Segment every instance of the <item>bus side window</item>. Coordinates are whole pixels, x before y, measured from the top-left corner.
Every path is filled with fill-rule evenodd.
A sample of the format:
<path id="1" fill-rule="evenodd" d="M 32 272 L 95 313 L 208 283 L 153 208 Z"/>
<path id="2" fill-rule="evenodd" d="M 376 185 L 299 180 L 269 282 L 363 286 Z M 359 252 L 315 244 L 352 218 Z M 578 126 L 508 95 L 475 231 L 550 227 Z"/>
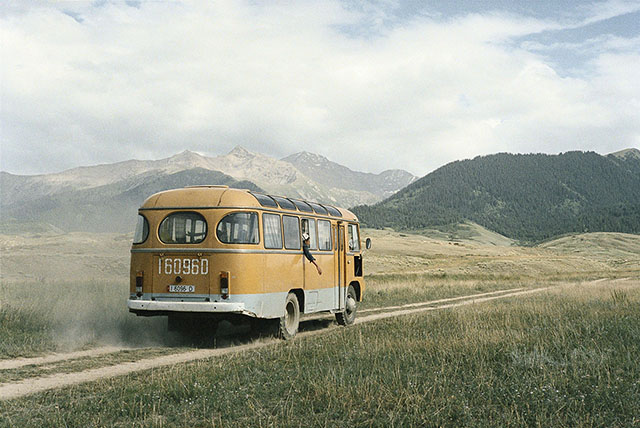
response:
<path id="1" fill-rule="evenodd" d="M 301 240 L 299 220 L 298 217 L 290 216 L 283 216 L 284 234 L 284 243 L 285 249 L 301 249 Z"/>
<path id="2" fill-rule="evenodd" d="M 332 248 L 331 242 L 332 240 L 331 225 L 329 221 L 325 220 L 318 220 L 318 242 L 320 250 L 330 251 Z"/>
<path id="3" fill-rule="evenodd" d="M 263 224 L 264 242 L 265 248 L 270 249 L 282 249 L 282 232 L 281 225 L 280 216 L 276 214 L 271 214 L 263 213 Z"/>
<path id="4" fill-rule="evenodd" d="M 310 243 L 309 248 L 313 250 L 317 249 L 317 237 L 316 224 L 315 219 L 308 219 L 304 218 L 306 219 L 302 219 L 302 233 L 308 233 L 310 238 Z"/>
<path id="5" fill-rule="evenodd" d="M 258 215 L 254 212 L 236 212 L 228 214 L 220 221 L 216 230 L 217 237 L 220 242 L 228 244 L 259 244 L 258 227 Z"/>
<path id="6" fill-rule="evenodd" d="M 349 224 L 348 231 L 349 235 L 349 239 L 348 243 L 350 252 L 351 251 L 359 251 L 360 249 L 359 237 L 358 232 L 357 225 L 353 224 Z"/>

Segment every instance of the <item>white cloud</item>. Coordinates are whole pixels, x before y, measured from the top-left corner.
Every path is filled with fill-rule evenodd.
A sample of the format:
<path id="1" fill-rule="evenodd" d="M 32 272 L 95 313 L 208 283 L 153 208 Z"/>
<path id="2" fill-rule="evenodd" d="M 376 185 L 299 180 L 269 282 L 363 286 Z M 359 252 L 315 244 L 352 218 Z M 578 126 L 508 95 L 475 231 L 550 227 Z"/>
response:
<path id="1" fill-rule="evenodd" d="M 376 31 L 363 38 L 339 29 L 363 25 L 371 16 L 365 11 L 346 10 L 339 2 L 306 3 L 272 7 L 228 2 L 143 2 L 138 8 L 111 2 L 100 6 L 64 2 L 58 9 L 45 4 L 25 10 L 5 10 L 1 17 L 2 56 L 2 170 L 31 173 L 133 158 L 157 158 L 188 149 L 210 154 L 225 152 L 237 144 L 279 157 L 303 150 L 319 153 L 355 169 L 379 171 L 388 168 L 404 168 L 421 175 L 451 160 L 499 151 L 526 152 L 589 149 L 605 152 L 638 144 L 640 124 L 635 108 L 640 97 L 637 79 L 639 61 L 627 39 L 617 38 L 616 48 L 604 49 L 591 62 L 594 73 L 580 79 L 561 77 L 541 57 L 523 47 L 515 48 L 504 42 L 511 38 L 559 27 L 556 23 L 509 15 L 471 15 L 447 21 L 421 17 L 385 30 L 381 13 L 373 14 Z"/>
<path id="2" fill-rule="evenodd" d="M 592 3 L 585 7 L 587 18 L 583 21 L 582 25 L 586 25 L 606 20 L 623 15 L 635 12 L 640 11 L 640 2 L 637 0 L 609 0 L 605 1 Z"/>

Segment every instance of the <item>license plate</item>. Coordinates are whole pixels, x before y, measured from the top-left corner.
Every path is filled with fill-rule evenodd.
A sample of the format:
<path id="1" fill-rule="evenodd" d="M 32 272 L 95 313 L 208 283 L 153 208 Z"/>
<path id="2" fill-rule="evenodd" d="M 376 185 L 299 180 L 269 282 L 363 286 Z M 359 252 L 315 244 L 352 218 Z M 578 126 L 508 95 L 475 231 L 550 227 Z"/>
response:
<path id="1" fill-rule="evenodd" d="M 209 260 L 206 258 L 180 258 L 164 257 L 158 259 L 158 275 L 196 275 L 200 276 L 202 275 L 206 276 L 209 272 Z"/>
<path id="2" fill-rule="evenodd" d="M 191 293 L 195 292 L 195 286 L 193 285 L 169 285 L 169 292 L 182 293 Z"/>

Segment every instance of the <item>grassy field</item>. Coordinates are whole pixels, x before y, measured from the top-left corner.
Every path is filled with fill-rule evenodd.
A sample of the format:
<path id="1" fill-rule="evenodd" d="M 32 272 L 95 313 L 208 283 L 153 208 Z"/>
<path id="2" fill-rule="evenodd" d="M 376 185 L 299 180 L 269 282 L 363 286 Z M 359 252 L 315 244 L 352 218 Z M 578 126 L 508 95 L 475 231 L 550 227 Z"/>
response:
<path id="1" fill-rule="evenodd" d="M 126 311 L 128 291 L 127 248 L 123 245 L 126 236 L 103 234 L 72 234 L 65 237 L 59 235 L 1 236 L 3 279 L 0 284 L 0 358 L 32 356 L 47 351 L 67 351 L 104 344 L 128 346 L 174 346 L 189 345 L 166 335 L 166 320 L 162 318 L 137 318 Z M 423 235 L 400 234 L 391 231 L 365 230 L 362 235 L 373 237 L 374 247 L 366 255 L 365 265 L 367 289 L 361 309 L 368 309 L 522 287 L 532 288 L 570 281 L 576 282 L 601 278 L 640 277 L 640 236 L 619 234 L 591 234 L 568 237 L 546 243 L 538 248 L 521 248 L 481 231 L 474 234 L 471 240 L 450 241 Z M 54 274 L 36 281 L 50 267 Z M 103 274 L 104 281 L 93 278 Z"/>
<path id="2" fill-rule="evenodd" d="M 217 358 L 73 387 L 0 403 L 0 426 L 230 426 L 486 426 L 631 427 L 640 425 L 640 311 L 640 291 L 634 281 L 621 281 L 614 286 L 576 285 L 526 299 L 515 299 L 365 324 L 237 355 Z"/>
<path id="3" fill-rule="evenodd" d="M 437 239 L 422 235 L 399 234 L 389 231 L 365 231 L 374 238 L 374 248 L 366 255 L 367 291 L 361 310 L 508 289 L 556 286 L 552 291 L 341 328 L 321 330 L 320 334 L 235 355 L 228 355 L 52 391 L 0 403 L 0 427 L 9 426 L 196 426 L 478 426 L 625 427 L 640 426 L 640 256 L 640 237 L 631 235 L 592 234 L 567 237 L 532 248 L 517 247 L 489 235 L 490 242 Z M 237 335 L 241 341 L 255 340 L 244 330 L 222 330 L 215 339 L 197 343 L 167 334 L 165 318 L 137 318 L 126 311 L 127 272 L 100 281 L 92 278 L 104 266 L 122 266 L 121 238 L 106 237 L 113 243 L 111 254 L 86 254 L 78 260 L 71 245 L 64 250 L 69 271 L 83 272 L 85 263 L 91 263 L 91 277 L 62 280 L 65 276 L 35 282 L 33 272 L 7 271 L 0 285 L 0 359 L 39 355 L 46 352 L 85 349 L 106 344 L 135 348 L 115 354 L 51 364 L 43 368 L 26 367 L 0 371 L 0 383 L 103 366 L 229 341 L 225 334 Z M 20 266 L 20 252 L 15 259 L 3 260 L 3 267 Z M 44 264 L 48 258 L 46 251 L 38 256 Z"/>
<path id="4" fill-rule="evenodd" d="M 126 307 L 126 301 L 128 294 L 128 284 L 122 282 L 118 283 L 92 282 L 88 281 L 71 283 L 3 284 L 0 290 L 0 298 L 2 302 L 0 309 L 0 358 L 32 356 L 47 351 L 66 351 L 80 349 L 101 344 L 140 346 L 169 343 L 166 334 L 166 321 L 159 318 L 152 319 L 138 318 L 129 314 Z"/>

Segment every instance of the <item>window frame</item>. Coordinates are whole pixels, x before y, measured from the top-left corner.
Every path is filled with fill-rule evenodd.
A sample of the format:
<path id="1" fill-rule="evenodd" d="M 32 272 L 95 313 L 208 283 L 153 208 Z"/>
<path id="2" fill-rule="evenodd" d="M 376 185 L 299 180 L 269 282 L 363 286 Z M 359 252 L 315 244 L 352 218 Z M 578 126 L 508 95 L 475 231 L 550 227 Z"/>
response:
<path id="1" fill-rule="evenodd" d="M 333 245 L 333 238 L 332 234 L 331 221 L 329 220 L 321 219 L 317 219 L 318 239 L 318 250 L 321 251 L 333 251 L 334 246 Z M 327 230 L 329 241 L 329 248 L 321 248 L 320 245 L 320 222 L 328 224 L 328 228 Z"/>
<path id="2" fill-rule="evenodd" d="M 309 217 L 305 217 L 301 219 L 301 233 L 304 233 L 304 229 L 302 225 L 306 221 L 308 225 L 311 222 L 313 222 L 313 235 L 310 230 L 310 238 L 314 238 L 310 240 L 310 244 L 309 249 L 312 250 L 317 250 L 318 248 L 318 241 L 317 224 L 317 220 L 319 219 Z"/>
<path id="3" fill-rule="evenodd" d="M 225 245 L 259 245 L 261 241 L 260 240 L 260 236 L 259 217 L 258 212 L 254 211 L 231 211 L 233 212 L 228 212 L 217 222 L 215 230 L 215 234 L 217 241 Z M 223 221 L 228 217 L 237 215 L 240 214 L 247 214 L 255 216 L 255 225 L 256 231 L 255 235 L 257 239 L 257 242 L 226 242 L 221 239 L 219 235 L 219 228 Z"/>
<path id="4" fill-rule="evenodd" d="M 203 243 L 207 238 L 209 234 L 209 228 L 208 223 L 205 217 L 200 213 L 196 211 L 176 211 L 170 213 L 166 215 L 160 223 L 157 229 L 158 240 L 166 245 L 195 245 Z M 197 216 L 203 222 L 204 226 L 204 233 L 201 239 L 197 241 L 191 242 L 168 242 L 162 239 L 162 232 L 163 224 L 171 217 L 180 215 L 182 214 L 186 214 L 190 215 L 197 220 Z M 185 234 L 186 237 L 186 231 Z"/>
<path id="5" fill-rule="evenodd" d="M 133 245 L 139 245 L 145 243 L 149 237 L 150 233 L 150 227 L 148 219 L 142 214 L 138 213 L 138 216 L 136 226 L 134 233 L 133 241 Z M 142 230 L 142 239 L 136 242 L 136 237 L 138 230 L 140 219 L 141 217 L 143 221 Z"/>
<path id="6" fill-rule="evenodd" d="M 265 249 L 278 249 L 282 250 L 284 245 L 283 226 L 282 217 L 280 214 L 263 212 L 262 215 L 262 219 L 263 231 L 262 231 L 264 246 Z M 272 216 L 278 218 L 279 231 L 279 235 L 280 247 L 268 247 L 267 244 L 268 240 L 265 234 L 267 231 L 265 219 L 265 216 Z"/>
<path id="7" fill-rule="evenodd" d="M 284 249 L 289 250 L 299 250 L 302 248 L 301 229 L 300 221 L 300 217 L 292 215 L 283 215 L 282 217 L 283 233 Z M 288 218 L 296 219 L 297 229 L 297 239 L 298 247 L 287 247 L 287 224 L 284 220 Z"/>
<path id="8" fill-rule="evenodd" d="M 358 225 L 355 223 L 348 223 L 347 233 L 348 235 L 348 248 L 349 252 L 354 253 L 359 253 L 361 250 L 360 235 Z M 353 230 L 355 230 L 355 234 L 357 235 L 357 240 L 354 242 L 357 244 L 357 248 L 351 248 L 351 245 L 350 245 L 353 240 Z"/>

